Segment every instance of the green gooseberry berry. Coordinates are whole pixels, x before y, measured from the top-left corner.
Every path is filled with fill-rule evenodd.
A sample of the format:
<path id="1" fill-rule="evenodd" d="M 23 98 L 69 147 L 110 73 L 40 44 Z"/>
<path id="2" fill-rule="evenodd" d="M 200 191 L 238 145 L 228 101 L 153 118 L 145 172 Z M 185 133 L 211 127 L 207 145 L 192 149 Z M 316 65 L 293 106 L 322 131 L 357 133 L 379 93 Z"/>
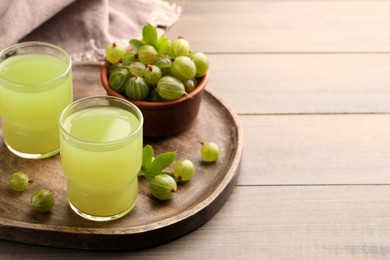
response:
<path id="1" fill-rule="evenodd" d="M 148 98 L 149 101 L 156 102 L 161 102 L 165 101 L 158 93 L 157 89 L 155 88 L 153 88 L 150 92 Z"/>
<path id="2" fill-rule="evenodd" d="M 195 64 L 189 57 L 185 56 L 176 57 L 172 64 L 171 68 L 171 72 L 173 76 L 182 81 L 184 81 L 195 77 L 196 73 L 196 68 Z"/>
<path id="3" fill-rule="evenodd" d="M 193 163 L 191 160 L 187 159 L 182 159 L 176 163 L 173 169 L 173 173 L 177 181 L 186 181 L 190 180 L 193 176 L 195 172 L 195 168 Z"/>
<path id="4" fill-rule="evenodd" d="M 147 65 L 144 73 L 144 77 L 147 83 L 148 83 L 153 86 L 156 86 L 158 82 L 161 78 L 162 77 L 162 73 L 159 67 L 155 65 Z"/>
<path id="5" fill-rule="evenodd" d="M 186 56 L 188 56 L 190 51 L 190 49 L 189 42 L 182 37 L 179 37 L 173 41 L 171 47 L 171 53 L 173 57 Z"/>
<path id="6" fill-rule="evenodd" d="M 161 71 L 163 76 L 170 75 L 171 73 L 171 68 L 172 62 L 170 58 L 162 55 L 159 55 L 153 64 L 160 68 Z"/>
<path id="7" fill-rule="evenodd" d="M 109 86 L 116 91 L 121 92 L 124 90 L 124 84 L 129 77 L 130 76 L 129 71 L 127 68 L 119 68 L 117 69 L 109 75 Z"/>
<path id="8" fill-rule="evenodd" d="M 14 173 L 8 178 L 8 185 L 12 190 L 17 192 L 21 192 L 27 189 L 29 184 L 31 181 L 28 175 L 25 173 L 21 171 L 18 171 Z"/>
<path id="9" fill-rule="evenodd" d="M 109 75 L 110 75 L 114 72 L 118 70 L 124 69 L 123 64 L 121 63 L 116 63 L 114 64 L 110 64 L 109 67 Z"/>
<path id="10" fill-rule="evenodd" d="M 217 161 L 220 155 L 220 151 L 219 147 L 216 143 L 212 142 L 206 142 L 208 143 L 203 143 L 200 152 L 202 157 L 204 161 L 208 162 L 212 162 Z"/>
<path id="11" fill-rule="evenodd" d="M 156 88 L 158 93 L 163 99 L 168 100 L 173 100 L 177 99 L 186 94 L 185 90 L 184 85 L 182 82 L 171 76 L 163 76 L 159 81 Z"/>
<path id="12" fill-rule="evenodd" d="M 132 63 L 131 63 L 128 68 L 129 68 L 131 74 L 134 75 L 141 77 L 143 77 L 145 72 L 146 66 L 146 65 L 140 62 L 136 61 Z"/>
<path id="13" fill-rule="evenodd" d="M 207 72 L 209 67 L 209 62 L 207 57 L 204 53 L 200 52 L 196 52 L 191 55 L 191 59 L 194 63 L 196 67 L 196 77 L 200 77 L 204 76 Z"/>
<path id="14" fill-rule="evenodd" d="M 124 86 L 126 95 L 130 100 L 145 100 L 149 93 L 149 87 L 146 81 L 142 77 L 138 77 L 134 75 L 135 76 L 130 77 Z"/>
<path id="15" fill-rule="evenodd" d="M 158 174 L 149 182 L 151 194 L 156 198 L 160 200 L 167 200 L 171 199 L 173 193 L 177 191 L 177 184 L 173 177 L 167 174 Z"/>
<path id="16" fill-rule="evenodd" d="M 112 42 L 114 43 L 109 43 L 106 47 L 105 52 L 106 50 L 106 57 L 109 62 L 113 64 L 119 62 L 125 54 L 126 52 L 126 48 L 122 43 L 118 42 Z"/>
<path id="17" fill-rule="evenodd" d="M 151 45 L 145 44 L 138 49 L 138 58 L 140 62 L 146 65 L 147 64 L 153 64 L 157 58 L 158 54 L 157 50 Z"/>
<path id="18" fill-rule="evenodd" d="M 133 50 L 129 51 L 127 51 L 124 55 L 122 59 L 122 62 L 121 62 L 124 66 L 128 66 L 132 63 L 136 61 L 138 61 L 138 57 L 137 53 Z"/>
<path id="19" fill-rule="evenodd" d="M 40 213 L 44 213 L 50 211 L 53 206 L 55 201 L 53 193 L 51 191 L 44 189 L 40 189 L 35 192 L 31 197 L 31 205 L 36 211 Z"/>
<path id="20" fill-rule="evenodd" d="M 197 85 L 197 81 L 194 77 L 193 79 L 189 79 L 183 82 L 185 89 L 186 92 L 189 93 L 194 90 Z"/>

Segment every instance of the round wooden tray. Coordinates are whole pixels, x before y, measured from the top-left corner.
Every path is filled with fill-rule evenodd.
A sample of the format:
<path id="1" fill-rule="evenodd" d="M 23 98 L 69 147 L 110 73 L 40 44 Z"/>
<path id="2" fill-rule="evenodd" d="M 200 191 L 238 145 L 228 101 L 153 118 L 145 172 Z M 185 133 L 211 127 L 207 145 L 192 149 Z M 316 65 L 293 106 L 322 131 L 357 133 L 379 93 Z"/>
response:
<path id="1" fill-rule="evenodd" d="M 70 248 L 112 250 L 145 248 L 168 242 L 196 229 L 212 218 L 231 194 L 237 178 L 242 151 L 242 132 L 236 114 L 210 91 L 206 91 L 203 97 L 199 114 L 191 128 L 177 135 L 165 138 L 144 139 L 144 145 L 149 144 L 153 146 L 156 154 L 168 151 L 177 151 L 177 160 L 186 157 L 195 162 L 196 174 L 187 184 L 178 186 L 178 190 L 170 201 L 161 202 L 151 197 L 148 185 L 143 177 L 139 177 L 139 194 L 136 205 L 132 212 L 121 219 L 111 222 L 99 223 L 86 220 L 76 215 L 68 205 L 66 191 L 66 179 L 62 171 L 59 155 L 48 159 L 36 160 L 21 159 L 11 153 L 5 146 L 0 133 L 0 239 L 39 245 Z M 106 94 L 100 83 L 99 75 L 101 63 L 78 63 L 73 66 L 74 89 L 75 99 L 91 95 Z M 56 202 L 51 212 L 43 214 L 34 212 L 29 204 L 32 192 L 40 188 L 47 188 L 54 191 Z M 19 193 L 11 191 L 7 185 L 7 179 L 14 171 L 24 171 L 33 178 L 33 182 L 26 191 Z M 221 149 L 221 157 L 217 163 L 205 163 L 201 161 L 199 141 L 211 140 L 219 144 Z"/>

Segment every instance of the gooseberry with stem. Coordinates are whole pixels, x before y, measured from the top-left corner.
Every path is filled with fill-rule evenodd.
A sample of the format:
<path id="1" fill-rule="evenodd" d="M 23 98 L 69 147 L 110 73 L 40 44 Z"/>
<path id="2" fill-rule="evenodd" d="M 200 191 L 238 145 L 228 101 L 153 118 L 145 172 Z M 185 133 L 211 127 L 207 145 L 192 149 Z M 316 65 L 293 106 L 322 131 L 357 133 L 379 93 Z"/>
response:
<path id="1" fill-rule="evenodd" d="M 177 99 L 186 94 L 184 85 L 182 82 L 175 78 L 171 76 L 163 76 L 159 81 L 156 88 L 159 95 L 164 99 L 169 100 L 173 100 Z"/>
<path id="2" fill-rule="evenodd" d="M 200 152 L 202 157 L 204 161 L 208 162 L 212 162 L 217 161 L 220 155 L 220 151 L 219 147 L 216 143 L 212 142 L 202 143 L 201 141 L 202 146 Z"/>
<path id="3" fill-rule="evenodd" d="M 148 83 L 153 86 L 156 86 L 158 82 L 161 78 L 162 77 L 162 73 L 159 67 L 155 65 L 147 65 L 145 70 L 144 73 L 144 77 L 147 83 Z"/>
<path id="4" fill-rule="evenodd" d="M 189 43 L 189 42 L 182 37 L 179 37 L 173 41 L 171 45 L 171 53 L 173 57 L 185 56 L 189 55 L 190 48 Z"/>
<path id="5" fill-rule="evenodd" d="M 190 180 L 193 176 L 195 172 L 195 168 L 193 163 L 191 160 L 187 159 L 182 159 L 176 163 L 173 170 L 173 174 L 178 182 L 182 181 L 186 181 Z"/>
<path id="6" fill-rule="evenodd" d="M 151 194 L 156 198 L 160 200 L 167 200 L 171 198 L 173 193 L 177 191 L 177 183 L 170 175 L 162 173 L 164 174 L 158 174 L 149 182 Z"/>
<path id="7" fill-rule="evenodd" d="M 106 57 L 109 62 L 113 64 L 114 64 L 120 61 L 125 54 L 126 52 L 126 48 L 122 43 L 118 42 L 112 42 L 114 43 L 109 43 L 106 47 Z"/>

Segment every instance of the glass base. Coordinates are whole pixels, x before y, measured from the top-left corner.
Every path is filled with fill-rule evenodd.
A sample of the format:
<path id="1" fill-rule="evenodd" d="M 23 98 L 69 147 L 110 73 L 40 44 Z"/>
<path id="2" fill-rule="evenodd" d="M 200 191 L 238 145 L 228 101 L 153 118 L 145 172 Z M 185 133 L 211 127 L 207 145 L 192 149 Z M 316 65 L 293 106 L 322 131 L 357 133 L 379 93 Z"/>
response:
<path id="1" fill-rule="evenodd" d="M 14 154 L 22 158 L 31 159 L 41 159 L 50 157 L 55 155 L 59 153 L 60 149 L 60 148 L 57 149 L 53 151 L 47 153 L 41 154 L 30 154 L 17 151 L 7 144 L 6 140 L 5 143 L 8 149 Z"/>
<path id="2" fill-rule="evenodd" d="M 85 213 L 81 211 L 77 208 L 69 201 L 69 204 L 73 211 L 80 216 L 86 219 L 98 222 L 103 222 L 112 221 L 120 218 L 126 215 L 134 208 L 135 204 L 135 203 L 129 207 L 129 208 L 122 212 L 111 216 L 96 216 Z"/>

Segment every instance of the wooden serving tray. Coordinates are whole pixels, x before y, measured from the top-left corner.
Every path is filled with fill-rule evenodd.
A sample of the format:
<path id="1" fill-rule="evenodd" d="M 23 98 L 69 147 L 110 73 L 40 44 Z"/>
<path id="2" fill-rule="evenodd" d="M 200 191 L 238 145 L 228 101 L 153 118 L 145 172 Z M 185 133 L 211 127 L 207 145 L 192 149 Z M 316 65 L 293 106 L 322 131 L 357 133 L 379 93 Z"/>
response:
<path id="1" fill-rule="evenodd" d="M 242 150 L 242 132 L 236 115 L 226 104 L 209 91 L 205 91 L 199 113 L 191 128 L 177 135 L 164 138 L 144 139 L 144 145 L 149 144 L 153 146 L 157 155 L 166 151 L 177 151 L 177 159 L 188 158 L 194 162 L 196 169 L 194 177 L 187 184 L 178 186 L 178 190 L 170 201 L 161 202 L 151 197 L 148 185 L 143 177 L 139 177 L 139 194 L 135 208 L 126 216 L 116 221 L 101 223 L 85 220 L 74 213 L 67 204 L 66 179 L 62 171 L 59 155 L 51 158 L 39 160 L 31 160 L 19 158 L 11 153 L 4 144 L 0 129 L 0 239 L 39 245 L 70 248 L 112 250 L 145 248 L 168 242 L 194 230 L 211 219 L 227 199 L 233 190 L 238 173 Z M 78 63 L 73 66 L 74 89 L 75 99 L 93 95 L 106 95 L 101 85 L 99 75 L 101 63 Z M 47 188 L 54 192 L 56 201 L 51 212 L 42 214 L 34 212 L 29 204 L 32 193 L 39 188 Z M 221 151 L 221 157 L 217 163 L 205 163 L 201 161 L 199 141 L 211 140 L 219 144 Z M 7 179 L 14 171 L 23 171 L 33 178 L 33 182 L 26 191 L 19 193 L 11 191 L 7 185 Z"/>

